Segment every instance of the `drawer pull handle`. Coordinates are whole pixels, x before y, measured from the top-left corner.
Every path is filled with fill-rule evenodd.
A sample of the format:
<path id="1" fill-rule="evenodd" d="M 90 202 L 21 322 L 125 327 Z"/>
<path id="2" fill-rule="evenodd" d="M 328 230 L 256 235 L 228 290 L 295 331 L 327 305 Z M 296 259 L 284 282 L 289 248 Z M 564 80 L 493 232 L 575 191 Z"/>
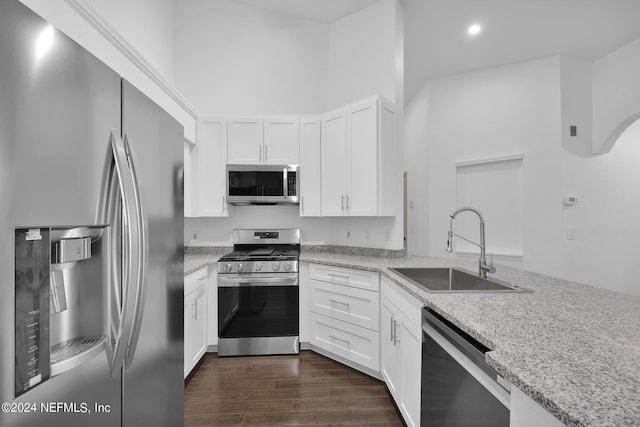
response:
<path id="1" fill-rule="evenodd" d="M 398 323 L 400 322 L 394 321 L 394 336 L 393 343 L 395 347 L 400 341 L 400 340 L 398 337 L 398 332 L 397 328 L 402 324 Z"/>
<path id="2" fill-rule="evenodd" d="M 346 302 L 342 302 L 337 300 L 331 299 L 329 299 L 330 302 L 334 304 L 337 304 L 342 305 L 348 307 L 350 307 L 350 303 Z"/>
<path id="3" fill-rule="evenodd" d="M 333 335 L 330 335 L 330 339 L 331 337 L 334 341 L 335 340 L 345 343 L 348 347 L 350 344 L 350 340 L 348 340 L 342 339 Z"/>
<path id="4" fill-rule="evenodd" d="M 331 273 L 329 273 L 329 276 L 334 279 L 337 278 L 342 279 L 348 282 L 349 280 L 349 276 L 342 275 Z"/>

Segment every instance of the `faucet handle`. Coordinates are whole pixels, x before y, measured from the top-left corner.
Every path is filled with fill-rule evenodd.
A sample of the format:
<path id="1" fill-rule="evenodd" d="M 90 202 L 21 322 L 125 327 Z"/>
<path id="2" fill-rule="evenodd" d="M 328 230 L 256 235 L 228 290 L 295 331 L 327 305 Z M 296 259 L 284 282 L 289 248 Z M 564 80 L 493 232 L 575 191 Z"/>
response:
<path id="1" fill-rule="evenodd" d="M 493 258 L 494 258 L 494 254 L 492 253 L 491 252 L 490 257 L 489 273 L 494 273 L 497 271 L 494 265 Z"/>

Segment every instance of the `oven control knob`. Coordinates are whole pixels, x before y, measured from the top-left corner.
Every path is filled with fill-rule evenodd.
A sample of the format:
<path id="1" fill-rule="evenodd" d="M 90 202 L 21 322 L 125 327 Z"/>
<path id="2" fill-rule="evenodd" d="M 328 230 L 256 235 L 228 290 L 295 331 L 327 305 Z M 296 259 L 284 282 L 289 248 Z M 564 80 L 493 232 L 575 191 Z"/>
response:
<path id="1" fill-rule="evenodd" d="M 231 272 L 232 268 L 232 264 L 228 263 L 230 264 L 226 264 L 224 268 L 226 272 Z"/>
<path id="2" fill-rule="evenodd" d="M 262 265 L 261 263 L 257 263 L 254 268 L 256 272 L 257 270 L 258 272 L 262 270 Z"/>
<path id="3" fill-rule="evenodd" d="M 240 262 L 240 264 L 237 264 L 236 268 L 238 272 L 242 272 L 243 270 L 243 266 Z"/>
<path id="4" fill-rule="evenodd" d="M 274 271 L 279 271 L 280 269 L 280 264 L 277 262 L 272 265 L 273 272 Z"/>
<path id="5" fill-rule="evenodd" d="M 284 265 L 284 270 L 288 272 L 291 271 L 292 267 L 291 263 L 288 263 Z"/>

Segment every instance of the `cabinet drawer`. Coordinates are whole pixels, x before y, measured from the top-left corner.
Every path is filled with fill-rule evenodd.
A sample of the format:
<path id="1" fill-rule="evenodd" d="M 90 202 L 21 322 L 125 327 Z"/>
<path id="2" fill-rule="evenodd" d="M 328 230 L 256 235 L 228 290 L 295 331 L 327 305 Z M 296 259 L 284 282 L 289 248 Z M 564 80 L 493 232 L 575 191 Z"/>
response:
<path id="1" fill-rule="evenodd" d="M 373 370 L 379 372 L 380 359 L 379 354 L 379 333 L 338 320 L 315 313 L 310 313 L 310 343 L 327 351 L 356 363 L 360 365 Z"/>
<path id="2" fill-rule="evenodd" d="M 344 268 L 314 264 L 310 264 L 310 278 L 313 279 L 343 285 L 356 287 L 373 291 L 379 291 L 379 273 L 370 271 Z"/>
<path id="3" fill-rule="evenodd" d="M 332 283 L 315 280 L 310 280 L 310 311 L 376 331 L 379 331 L 379 293 L 354 287 L 339 285 Z"/>
<path id="4" fill-rule="evenodd" d="M 202 286 L 207 284 L 208 274 L 208 268 L 206 266 L 188 275 L 184 275 L 184 297 L 190 294 L 194 291 Z"/>

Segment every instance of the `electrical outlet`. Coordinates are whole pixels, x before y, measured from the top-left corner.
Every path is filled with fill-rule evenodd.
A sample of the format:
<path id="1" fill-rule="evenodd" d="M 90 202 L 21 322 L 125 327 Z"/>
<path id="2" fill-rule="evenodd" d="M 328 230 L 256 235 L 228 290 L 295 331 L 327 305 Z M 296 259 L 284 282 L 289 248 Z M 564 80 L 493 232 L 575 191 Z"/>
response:
<path id="1" fill-rule="evenodd" d="M 390 241 L 391 239 L 391 231 L 386 229 L 385 234 L 386 241 Z"/>
<path id="2" fill-rule="evenodd" d="M 352 233 L 350 229 L 347 229 L 345 235 L 347 240 L 350 240 L 351 239 Z"/>
<path id="3" fill-rule="evenodd" d="M 193 231 L 192 234 L 192 240 L 194 241 L 198 241 L 199 233 L 200 235 L 199 231 Z"/>
<path id="4" fill-rule="evenodd" d="M 576 226 L 568 226 L 567 229 L 567 239 L 570 240 L 574 240 L 576 239 L 577 229 L 576 231 Z"/>
<path id="5" fill-rule="evenodd" d="M 372 239 L 372 231 L 370 230 L 366 230 L 365 233 L 365 238 L 368 242 L 369 241 Z"/>

